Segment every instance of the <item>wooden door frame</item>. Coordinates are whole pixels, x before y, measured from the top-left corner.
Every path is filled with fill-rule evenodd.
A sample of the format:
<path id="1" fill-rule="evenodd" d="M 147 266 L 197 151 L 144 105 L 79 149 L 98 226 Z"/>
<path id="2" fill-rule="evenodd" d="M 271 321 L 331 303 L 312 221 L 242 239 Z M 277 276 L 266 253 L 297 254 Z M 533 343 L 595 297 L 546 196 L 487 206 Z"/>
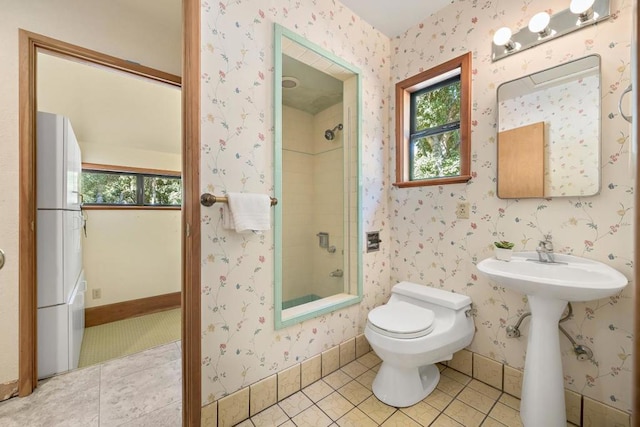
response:
<path id="1" fill-rule="evenodd" d="M 20 397 L 29 395 L 37 385 L 37 308 L 36 281 L 36 141 L 36 54 L 38 49 L 94 63 L 140 76 L 182 87 L 182 163 L 183 189 L 182 224 L 182 397 L 183 426 L 199 426 L 201 406 L 200 272 L 200 228 L 199 179 L 200 159 L 200 6 L 197 0 L 183 0 L 183 34 L 182 83 L 179 77 L 81 47 L 20 29 L 19 34 L 19 367 L 18 392 Z"/>
<path id="2" fill-rule="evenodd" d="M 634 327 L 632 377 L 632 384 L 631 425 L 638 425 L 640 421 L 640 281 L 640 166 L 640 151 L 636 145 L 634 163 L 635 161 L 634 192 L 635 211 L 634 218 L 634 256 L 633 279 L 634 291 L 633 295 Z M 634 96 L 633 97 L 635 110 L 631 113 L 634 117 L 632 123 L 632 144 L 640 144 L 640 100 L 639 90 L 640 80 L 640 28 L 640 6 L 635 1 L 633 13 L 633 36 L 631 56 L 636 58 L 635 69 L 631 68 L 631 74 L 635 73 L 635 78 L 632 78 Z M 634 150 L 630 150 L 631 155 Z"/>

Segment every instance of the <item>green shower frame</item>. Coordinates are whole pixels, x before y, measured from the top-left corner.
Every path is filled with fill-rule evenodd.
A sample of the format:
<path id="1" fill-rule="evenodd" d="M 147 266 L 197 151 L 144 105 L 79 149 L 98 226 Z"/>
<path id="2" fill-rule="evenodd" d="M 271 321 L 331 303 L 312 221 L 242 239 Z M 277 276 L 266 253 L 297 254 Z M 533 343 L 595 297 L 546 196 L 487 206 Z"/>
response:
<path id="1" fill-rule="evenodd" d="M 362 201 L 362 92 L 362 72 L 356 67 L 328 51 L 278 24 L 274 24 L 274 174 L 275 196 L 279 201 L 283 201 L 282 188 L 282 91 L 281 83 L 282 77 L 282 36 L 287 38 L 354 73 L 357 79 L 356 123 L 357 135 L 356 143 L 357 147 L 357 184 L 356 208 L 357 216 L 356 260 L 357 266 L 357 294 L 340 302 L 313 310 L 282 320 L 282 203 L 278 203 L 274 209 L 275 220 L 274 295 L 275 329 L 280 329 L 329 313 L 360 303 L 363 298 L 363 271 L 362 260 L 364 244 Z"/>

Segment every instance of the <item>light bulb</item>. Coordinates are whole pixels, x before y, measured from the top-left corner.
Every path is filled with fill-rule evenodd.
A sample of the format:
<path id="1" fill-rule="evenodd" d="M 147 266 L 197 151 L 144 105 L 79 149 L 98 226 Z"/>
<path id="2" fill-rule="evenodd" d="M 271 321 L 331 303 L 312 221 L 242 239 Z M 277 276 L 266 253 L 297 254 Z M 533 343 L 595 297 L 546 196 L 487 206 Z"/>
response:
<path id="1" fill-rule="evenodd" d="M 596 0 L 572 0 L 570 4 L 570 11 L 575 14 L 582 14 L 588 11 L 593 5 L 595 1 Z"/>
<path id="2" fill-rule="evenodd" d="M 572 0 L 570 6 L 570 11 L 575 14 L 579 15 L 577 25 L 580 25 L 585 22 L 598 17 L 597 13 L 594 12 L 592 7 L 595 0 Z"/>
<path id="3" fill-rule="evenodd" d="M 540 39 L 545 37 L 549 35 L 551 31 L 548 26 L 550 22 L 550 15 L 545 12 L 539 12 L 532 17 L 529 22 L 528 27 L 531 32 L 538 33 Z"/>
<path id="4" fill-rule="evenodd" d="M 494 44 L 498 46 L 504 46 L 508 44 L 511 40 L 512 31 L 507 27 L 502 27 L 495 32 L 493 39 Z"/>

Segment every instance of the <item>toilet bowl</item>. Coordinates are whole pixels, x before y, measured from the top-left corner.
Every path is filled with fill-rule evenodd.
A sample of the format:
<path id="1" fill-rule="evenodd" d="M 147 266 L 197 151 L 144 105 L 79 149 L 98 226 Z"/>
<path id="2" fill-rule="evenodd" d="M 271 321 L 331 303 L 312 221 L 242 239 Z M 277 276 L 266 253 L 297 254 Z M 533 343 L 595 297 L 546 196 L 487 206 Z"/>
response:
<path id="1" fill-rule="evenodd" d="M 377 398 L 390 406 L 401 407 L 411 406 L 428 396 L 435 388 L 440 378 L 439 370 L 435 363 L 451 359 L 454 353 L 468 346 L 472 341 L 475 329 L 473 319 L 470 313 L 471 299 L 467 296 L 408 282 L 400 282 L 393 287 L 391 296 L 387 304 L 375 308 L 369 312 L 364 334 L 372 348 L 383 362 L 374 380 L 372 388 Z"/>

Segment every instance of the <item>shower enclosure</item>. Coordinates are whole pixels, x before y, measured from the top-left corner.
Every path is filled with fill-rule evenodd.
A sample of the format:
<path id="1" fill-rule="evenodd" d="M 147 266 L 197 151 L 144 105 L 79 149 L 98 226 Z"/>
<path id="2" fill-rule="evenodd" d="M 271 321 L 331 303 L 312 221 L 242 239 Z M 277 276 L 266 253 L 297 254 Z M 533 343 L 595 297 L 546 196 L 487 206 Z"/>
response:
<path id="1" fill-rule="evenodd" d="M 276 330 L 362 301 L 361 235 L 362 237 L 360 163 L 360 72 L 347 62 L 275 24 L 275 74 L 277 86 L 274 91 L 275 105 L 275 194 L 280 202 L 275 208 L 275 252 L 274 321 Z"/>
<path id="2" fill-rule="evenodd" d="M 287 197 L 283 202 L 283 245 L 286 249 L 283 255 L 282 309 L 285 309 L 344 292 L 344 271 L 345 209 L 344 202 L 346 174 L 345 169 L 345 145 L 343 127 L 344 107 L 341 101 L 317 111 L 308 107 L 304 110 L 284 104 L 282 112 L 283 124 L 283 190 Z"/>

